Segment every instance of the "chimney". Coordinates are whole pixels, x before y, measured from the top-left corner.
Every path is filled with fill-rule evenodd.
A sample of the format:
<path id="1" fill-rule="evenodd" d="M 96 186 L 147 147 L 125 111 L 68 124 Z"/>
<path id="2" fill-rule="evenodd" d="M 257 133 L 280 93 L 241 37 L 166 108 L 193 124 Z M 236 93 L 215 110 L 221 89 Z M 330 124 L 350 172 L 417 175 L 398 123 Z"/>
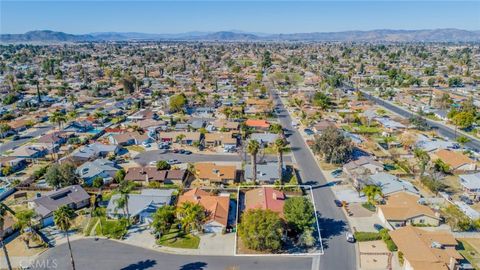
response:
<path id="1" fill-rule="evenodd" d="M 277 200 L 277 194 L 274 192 L 272 195 L 274 200 Z"/>

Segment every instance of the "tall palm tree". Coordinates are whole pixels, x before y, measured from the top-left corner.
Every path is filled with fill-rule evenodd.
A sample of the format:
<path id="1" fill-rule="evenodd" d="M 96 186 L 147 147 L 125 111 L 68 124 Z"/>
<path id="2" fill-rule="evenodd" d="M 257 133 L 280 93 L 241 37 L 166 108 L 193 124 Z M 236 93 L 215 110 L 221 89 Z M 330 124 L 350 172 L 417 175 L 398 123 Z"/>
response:
<path id="1" fill-rule="evenodd" d="M 199 204 L 194 203 L 190 202 L 184 202 L 177 211 L 177 215 L 181 223 L 183 231 L 187 233 L 193 230 L 200 231 L 205 220 L 206 215 L 205 214 L 205 209 Z"/>
<path id="2" fill-rule="evenodd" d="M 283 154 L 285 150 L 286 143 L 285 142 L 282 138 L 279 138 L 275 140 L 274 145 L 274 149 L 278 156 L 278 164 L 279 162 L 278 170 L 280 181 L 281 182 L 283 178 Z"/>
<path id="3" fill-rule="evenodd" d="M 247 152 L 251 155 L 252 159 L 252 179 L 255 185 L 256 182 L 257 176 L 257 155 L 260 148 L 260 145 L 258 141 L 254 140 L 250 140 L 247 146 Z"/>
<path id="4" fill-rule="evenodd" d="M 130 193 L 133 189 L 133 183 L 126 180 L 123 180 L 119 185 L 118 189 L 115 191 L 119 194 L 119 198 L 115 200 L 116 208 L 117 209 L 123 209 L 124 214 L 127 216 L 127 222 L 129 225 L 130 219 L 130 215 L 128 206 L 129 196 Z"/>
<path id="5" fill-rule="evenodd" d="M 4 240 L 4 231 L 3 231 L 6 213 L 9 212 L 13 215 L 15 215 L 15 212 L 3 203 L 0 203 L 0 243 L 2 247 L 4 255 L 6 260 L 7 266 L 9 270 L 12 270 L 12 268 L 10 260 L 6 246 L 3 240 Z"/>
<path id="6" fill-rule="evenodd" d="M 59 128 L 59 131 L 61 128 L 63 123 L 67 122 L 67 116 L 64 114 L 58 111 L 56 111 L 49 117 L 50 122 L 57 124 Z"/>
<path id="7" fill-rule="evenodd" d="M 59 208 L 55 211 L 54 212 L 54 221 L 56 226 L 65 233 L 67 240 L 69 250 L 72 269 L 75 270 L 75 266 L 71 245 L 69 239 L 68 231 L 71 227 L 71 221 L 73 217 L 74 213 L 72 209 L 65 205 Z"/>
<path id="8" fill-rule="evenodd" d="M 77 99 L 75 95 L 76 94 L 71 93 L 68 97 L 68 101 L 71 102 L 72 106 L 74 106 L 76 101 L 77 101 Z"/>

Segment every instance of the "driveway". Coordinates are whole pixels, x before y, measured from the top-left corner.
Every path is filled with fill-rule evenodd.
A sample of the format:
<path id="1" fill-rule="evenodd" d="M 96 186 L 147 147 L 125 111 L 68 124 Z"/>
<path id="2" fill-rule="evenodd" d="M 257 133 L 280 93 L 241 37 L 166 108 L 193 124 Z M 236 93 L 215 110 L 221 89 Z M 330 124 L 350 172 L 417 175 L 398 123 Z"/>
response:
<path id="1" fill-rule="evenodd" d="M 312 257 L 244 257 L 222 256 L 197 256 L 168 254 L 142 248 L 126 244 L 116 241 L 100 239 L 96 241 L 89 238 L 71 242 L 75 264 L 77 270 L 89 270 L 93 269 L 112 270 L 156 269 L 163 270 L 270 270 L 287 270 L 296 269 L 303 270 L 312 268 Z M 53 269 L 53 265 L 57 265 L 55 269 L 71 269 L 67 246 L 63 244 L 50 249 L 37 258 L 30 261 L 33 264 L 31 269 Z"/>

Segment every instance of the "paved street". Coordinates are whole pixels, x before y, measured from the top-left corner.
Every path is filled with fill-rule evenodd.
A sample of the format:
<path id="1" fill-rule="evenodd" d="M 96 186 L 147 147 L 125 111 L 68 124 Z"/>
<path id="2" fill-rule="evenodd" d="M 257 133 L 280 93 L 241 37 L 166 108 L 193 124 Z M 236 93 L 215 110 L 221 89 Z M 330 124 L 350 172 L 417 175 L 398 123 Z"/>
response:
<path id="1" fill-rule="evenodd" d="M 308 147 L 298 131 L 292 125 L 292 120 L 285 108 L 279 97 L 274 93 L 274 97 L 281 110 L 279 117 L 280 121 L 284 128 L 292 131 L 288 139 L 291 145 L 293 154 L 301 175 L 303 184 L 309 184 L 313 186 L 313 194 L 316 207 L 319 213 L 320 228 L 323 240 L 323 245 L 325 254 L 320 259 L 320 269 L 356 269 L 356 257 L 354 245 L 346 242 L 345 237 L 345 232 L 349 229 L 347 220 L 341 209 L 336 207 L 334 203 L 334 196 L 332 191 L 326 184 L 326 180 Z"/>
<path id="2" fill-rule="evenodd" d="M 11 150 L 21 145 L 22 144 L 27 142 L 31 140 L 31 139 L 46 133 L 50 130 L 54 128 L 54 126 L 50 124 L 46 124 L 38 127 L 34 128 L 36 130 L 29 132 L 23 133 L 22 132 L 21 137 L 25 137 L 24 138 L 14 141 L 10 141 L 6 143 L 2 144 L 0 144 L 0 153 Z"/>
<path id="3" fill-rule="evenodd" d="M 242 162 L 244 158 L 245 158 L 243 154 L 238 153 L 234 154 L 192 154 L 188 155 L 169 152 L 164 153 L 163 154 L 164 150 L 153 150 L 140 153 L 134 157 L 134 161 L 138 164 L 143 166 L 148 165 L 151 161 L 166 160 L 175 159 L 182 163 L 207 162 Z M 277 161 L 277 156 L 273 155 L 267 155 L 269 156 L 259 157 L 259 163 L 263 160 L 268 161 Z M 288 156 L 285 157 L 285 162 L 291 162 L 291 158 Z M 247 155 L 247 162 L 250 161 L 250 155 Z"/>
<path id="4" fill-rule="evenodd" d="M 84 239 L 71 242 L 76 268 L 78 270 L 91 270 L 95 269 L 110 270 L 136 270 L 141 269 L 180 270 L 271 270 L 298 270 L 311 269 L 312 259 L 307 257 L 244 257 L 222 256 L 198 256 L 176 255 L 157 252 L 109 240 Z M 31 269 L 71 269 L 68 251 L 66 244 L 62 244 L 47 251 L 34 261 Z"/>
<path id="5" fill-rule="evenodd" d="M 414 113 L 408 110 L 395 105 L 391 103 L 385 101 L 380 98 L 376 97 L 365 91 L 362 91 L 367 98 L 373 101 L 379 105 L 384 107 L 406 118 L 409 118 L 416 113 Z M 454 129 L 437 122 L 427 119 L 426 120 L 429 126 L 433 128 L 438 130 L 439 135 L 445 136 L 454 141 L 455 141 L 456 137 L 461 134 L 457 131 L 456 133 Z M 465 144 L 467 146 L 475 149 L 480 151 L 480 140 L 477 139 L 471 136 L 469 136 L 471 140 L 470 142 Z"/>

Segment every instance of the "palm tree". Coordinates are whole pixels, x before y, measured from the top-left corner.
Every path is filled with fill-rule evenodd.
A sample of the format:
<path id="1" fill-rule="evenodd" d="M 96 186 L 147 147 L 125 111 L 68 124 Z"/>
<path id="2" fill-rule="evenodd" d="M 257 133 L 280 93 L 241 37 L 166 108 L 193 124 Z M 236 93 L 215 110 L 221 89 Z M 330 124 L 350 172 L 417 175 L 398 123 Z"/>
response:
<path id="1" fill-rule="evenodd" d="M 76 96 L 72 93 L 68 96 L 68 101 L 71 102 L 72 106 L 74 106 L 76 101 L 77 101 L 77 100 Z"/>
<path id="2" fill-rule="evenodd" d="M 54 212 L 54 221 L 56 226 L 65 233 L 67 240 L 69 250 L 72 269 L 75 270 L 75 266 L 71 245 L 69 239 L 68 231 L 71 227 L 71 218 L 72 220 L 74 214 L 73 210 L 69 207 L 65 205 L 59 208 L 55 211 Z"/>
<path id="3" fill-rule="evenodd" d="M 3 251 L 7 264 L 9 270 L 12 270 L 12 268 L 7 249 L 5 244 L 3 240 L 4 240 L 4 231 L 3 231 L 6 213 L 9 212 L 13 215 L 15 215 L 15 212 L 3 203 L 0 203 L 0 243 L 2 246 Z"/>
<path id="4" fill-rule="evenodd" d="M 373 185 L 368 185 L 363 187 L 362 191 L 367 197 L 369 203 L 373 205 L 374 203 L 375 205 L 375 198 L 377 195 L 382 196 L 382 190 L 379 186 Z"/>
<path id="5" fill-rule="evenodd" d="M 56 111 L 49 117 L 50 122 L 55 123 L 58 125 L 60 131 L 62 124 L 66 122 L 67 120 L 67 116 L 64 114 L 58 111 Z"/>
<path id="6" fill-rule="evenodd" d="M 283 176 L 283 154 L 285 150 L 286 143 L 285 142 L 282 138 L 278 138 L 277 140 L 276 138 L 274 145 L 274 149 L 278 156 L 278 162 L 279 164 L 278 171 L 281 183 Z"/>
<path id="7" fill-rule="evenodd" d="M 417 160 L 418 160 L 420 169 L 420 177 L 422 177 L 429 162 L 430 161 L 430 157 L 427 152 L 419 148 L 415 148 L 417 149 L 414 149 L 414 155 Z"/>
<path id="8" fill-rule="evenodd" d="M 202 225 L 206 217 L 205 213 L 205 209 L 199 204 L 194 203 L 190 202 L 184 202 L 177 211 L 177 215 L 180 221 L 182 228 L 185 233 L 189 232 L 193 230 L 199 231 L 202 229 Z"/>
<path id="9" fill-rule="evenodd" d="M 258 141 L 254 140 L 250 140 L 247 146 L 247 152 L 251 155 L 252 159 L 252 180 L 255 184 L 256 183 L 257 173 L 257 155 L 260 148 L 260 145 Z"/>
<path id="10" fill-rule="evenodd" d="M 130 215 L 128 206 L 129 196 L 129 195 L 133 188 L 133 183 L 126 180 L 123 180 L 119 185 L 117 191 L 119 195 L 119 198 L 115 200 L 116 208 L 117 209 L 123 209 L 124 214 L 127 216 L 127 223 L 131 222 L 130 221 Z"/>

